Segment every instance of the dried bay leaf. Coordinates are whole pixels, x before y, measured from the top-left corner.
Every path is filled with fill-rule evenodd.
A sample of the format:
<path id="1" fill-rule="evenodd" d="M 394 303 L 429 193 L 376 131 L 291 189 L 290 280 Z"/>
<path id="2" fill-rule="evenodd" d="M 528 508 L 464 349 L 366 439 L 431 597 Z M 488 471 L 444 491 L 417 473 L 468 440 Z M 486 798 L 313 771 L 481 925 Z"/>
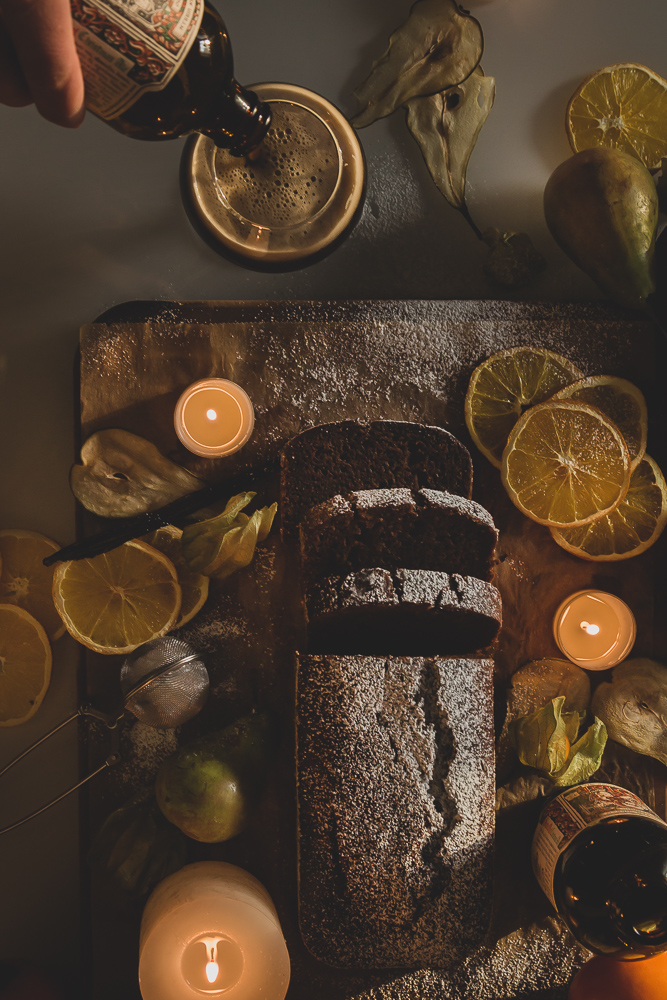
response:
<path id="1" fill-rule="evenodd" d="M 75 496 L 87 510 L 104 517 L 127 517 L 157 509 L 204 486 L 203 481 L 164 457 L 152 443 L 141 437 L 121 429 L 108 429 L 96 433 L 87 439 L 81 450 L 81 463 L 73 466 L 70 475 L 70 485 Z"/>
<path id="2" fill-rule="evenodd" d="M 414 97 L 432 95 L 457 85 L 467 79 L 480 62 L 483 51 L 483 37 L 480 23 L 453 0 L 418 0 L 412 7 L 407 21 L 391 35 L 388 48 L 381 58 L 375 62 L 368 77 L 354 93 L 361 108 L 351 123 L 358 128 L 364 127 L 389 114 Z"/>
<path id="3" fill-rule="evenodd" d="M 418 144 L 434 182 L 450 204 L 460 210 L 464 205 L 467 166 L 478 137 L 492 107 L 495 96 L 495 79 L 484 75 L 481 67 L 477 67 L 468 79 L 448 90 L 429 96 L 412 98 L 407 104 L 407 124 Z"/>

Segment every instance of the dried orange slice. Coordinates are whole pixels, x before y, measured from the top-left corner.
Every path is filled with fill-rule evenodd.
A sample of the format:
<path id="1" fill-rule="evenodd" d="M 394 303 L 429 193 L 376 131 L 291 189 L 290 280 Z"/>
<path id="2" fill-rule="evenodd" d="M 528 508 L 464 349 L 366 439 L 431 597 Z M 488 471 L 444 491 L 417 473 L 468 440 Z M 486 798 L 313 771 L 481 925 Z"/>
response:
<path id="1" fill-rule="evenodd" d="M 110 552 L 93 558 L 62 563 L 57 566 L 53 580 L 53 594 L 56 607 L 68 630 L 73 637 L 91 649 L 104 654 L 127 653 L 147 641 L 160 637 L 174 628 L 180 611 L 181 591 L 174 566 L 166 556 L 142 541 L 128 541 Z"/>
<path id="2" fill-rule="evenodd" d="M 538 347 L 517 347 L 494 354 L 479 365 L 472 373 L 465 401 L 465 417 L 467 426 L 476 447 L 499 469 L 503 451 L 513 427 L 526 408 L 541 403 L 563 387 L 581 378 L 583 373 L 567 359 L 553 352 Z"/>
<path id="3" fill-rule="evenodd" d="M 592 561 L 618 561 L 639 555 L 653 545 L 660 536 L 667 523 L 667 485 L 661 471 L 653 459 L 646 454 L 632 474 L 627 493 L 617 508 L 607 515 L 581 527 L 551 530 L 554 540 L 564 549 L 574 555 Z"/>
<path id="4" fill-rule="evenodd" d="M 45 631 L 36 619 L 25 610 L 13 604 L 0 604 L 0 726 L 6 727 L 20 724 L 33 716 L 42 702 L 50 681 L 52 662 L 51 648 Z"/>
<path id="5" fill-rule="evenodd" d="M 617 507 L 627 492 L 630 478 L 630 462 L 628 449 L 621 433 L 605 414 L 590 405 L 571 400 L 550 400 L 528 410 L 515 425 L 503 454 L 502 467 L 502 481 L 511 499 L 520 510 L 533 520 L 551 527 L 571 527 L 588 523 L 609 513 Z"/>
<path id="6" fill-rule="evenodd" d="M 646 449 L 648 419 L 646 402 L 642 393 L 634 384 L 622 378 L 611 376 L 600 375 L 582 379 L 560 390 L 554 395 L 554 399 L 575 399 L 597 407 L 611 419 L 622 433 L 628 447 L 632 471 L 639 465 Z"/>
<path id="7" fill-rule="evenodd" d="M 634 156 L 650 169 L 658 168 L 663 157 L 667 157 L 667 81 L 643 65 L 632 63 L 620 63 L 600 69 L 584 80 L 570 99 L 566 114 L 566 128 L 571 147 L 575 152 L 596 147 L 616 148 Z"/>
<path id="8" fill-rule="evenodd" d="M 36 532 L 20 529 L 0 529 L 0 602 L 12 604 L 21 607 L 37 619 L 44 628 L 51 641 L 58 639 L 66 630 L 54 606 L 52 591 L 53 568 L 44 567 L 42 560 L 60 548 L 58 544 Z"/>
<path id="9" fill-rule="evenodd" d="M 201 609 L 208 597 L 209 585 L 209 578 L 190 569 L 183 556 L 181 545 L 182 530 L 172 525 L 167 525 L 159 528 L 142 539 L 147 543 L 157 549 L 169 558 L 175 567 L 182 593 L 182 600 L 180 614 L 174 628 L 179 628 L 190 621 Z"/>

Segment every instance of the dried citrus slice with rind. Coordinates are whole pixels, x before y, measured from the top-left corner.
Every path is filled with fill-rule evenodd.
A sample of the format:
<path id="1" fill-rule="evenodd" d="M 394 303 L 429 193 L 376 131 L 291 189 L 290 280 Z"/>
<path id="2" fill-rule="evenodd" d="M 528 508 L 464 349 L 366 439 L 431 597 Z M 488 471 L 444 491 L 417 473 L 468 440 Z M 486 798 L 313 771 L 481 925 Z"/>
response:
<path id="1" fill-rule="evenodd" d="M 53 580 L 53 594 L 56 607 L 71 635 L 89 648 L 104 654 L 126 654 L 147 641 L 160 637 L 174 628 L 180 612 L 181 592 L 175 567 L 165 555 L 142 541 L 132 540 L 107 553 L 93 558 L 61 563 L 57 566 Z"/>
<path id="2" fill-rule="evenodd" d="M 642 459 L 646 450 L 648 418 L 646 402 L 642 393 L 634 384 L 623 378 L 613 376 L 599 375 L 582 379 L 560 390 L 554 395 L 554 399 L 575 399 L 597 407 L 614 422 L 623 435 L 629 451 L 632 471 L 638 466 Z"/>
<path id="3" fill-rule="evenodd" d="M 51 647 L 45 630 L 35 618 L 22 608 L 12 604 L 0 604 L 0 726 L 5 727 L 18 725 L 30 719 L 40 706 L 50 682 L 52 662 Z"/>
<path id="4" fill-rule="evenodd" d="M 515 425 L 503 454 L 502 467 L 502 481 L 513 503 L 532 520 L 553 527 L 571 527 L 587 523 L 610 512 L 617 507 L 627 492 L 630 476 L 630 461 L 627 446 L 620 431 L 608 417 L 595 407 L 572 400 L 550 400 L 528 410 Z"/>
<path id="5" fill-rule="evenodd" d="M 526 408 L 544 401 L 560 389 L 582 377 L 583 373 L 566 358 L 548 350 L 535 347 L 515 347 L 494 354 L 479 365 L 472 373 L 465 400 L 465 416 L 467 427 L 476 446 L 496 467 L 500 468 L 503 451 L 513 427 Z"/>
<path id="6" fill-rule="evenodd" d="M 632 474 L 627 493 L 617 508 L 609 514 L 581 527 L 551 530 L 554 540 L 564 549 L 574 555 L 590 561 L 619 561 L 639 555 L 653 545 L 661 535 L 667 523 L 667 484 L 661 470 L 650 456 L 645 455 Z"/>
<path id="7" fill-rule="evenodd" d="M 636 157 L 649 169 L 658 169 L 663 157 L 667 156 L 667 81 L 645 66 L 633 63 L 620 63 L 602 68 L 589 76 L 579 85 L 569 102 L 566 114 L 566 129 L 571 147 L 576 152 L 591 148 L 603 147 L 619 149 Z"/>
<path id="8" fill-rule="evenodd" d="M 52 591 L 53 568 L 43 566 L 43 559 L 61 548 L 57 543 L 39 533 L 22 529 L 2 529 L 0 533 L 0 603 L 8 603 L 21 607 L 39 621 L 46 631 L 50 640 L 54 641 L 64 634 L 65 628 L 54 606 Z"/>
<path id="9" fill-rule="evenodd" d="M 182 601 L 179 617 L 174 628 L 179 628 L 190 621 L 202 608 L 207 599 L 209 590 L 209 578 L 190 569 L 183 556 L 181 545 L 182 530 L 171 524 L 157 529 L 149 535 L 144 536 L 143 540 L 167 556 L 175 566 L 182 594 Z"/>

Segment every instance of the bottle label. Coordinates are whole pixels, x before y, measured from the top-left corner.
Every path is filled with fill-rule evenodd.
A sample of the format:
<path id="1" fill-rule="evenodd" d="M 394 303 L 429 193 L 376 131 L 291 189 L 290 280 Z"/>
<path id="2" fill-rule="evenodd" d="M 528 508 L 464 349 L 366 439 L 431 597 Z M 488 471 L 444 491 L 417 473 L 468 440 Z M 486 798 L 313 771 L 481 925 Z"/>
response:
<path id="1" fill-rule="evenodd" d="M 555 907 L 554 888 L 554 875 L 559 858 L 579 832 L 591 825 L 609 817 L 619 818 L 637 815 L 647 816 L 659 821 L 659 817 L 644 802 L 631 792 L 619 786 L 600 783 L 588 783 L 569 788 L 552 800 L 543 810 L 533 839 L 532 852 L 532 864 L 535 875 L 542 889 Z"/>
<path id="2" fill-rule="evenodd" d="M 70 0 L 76 46 L 84 75 L 86 106 L 103 119 L 112 119 L 123 113 L 145 92 L 160 90 L 170 81 L 184 60 L 199 29 L 203 16 L 204 0 Z"/>

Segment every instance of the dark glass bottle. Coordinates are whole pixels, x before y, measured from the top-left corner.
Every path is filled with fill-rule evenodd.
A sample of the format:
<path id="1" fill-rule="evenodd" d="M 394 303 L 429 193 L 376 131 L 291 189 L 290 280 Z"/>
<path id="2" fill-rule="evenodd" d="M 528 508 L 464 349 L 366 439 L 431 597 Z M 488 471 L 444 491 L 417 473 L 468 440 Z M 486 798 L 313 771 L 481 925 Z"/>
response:
<path id="1" fill-rule="evenodd" d="M 617 786 L 590 784 L 569 789 L 550 803 L 543 812 L 534 843 L 534 862 L 538 879 L 577 940 L 591 951 L 614 958 L 639 959 L 667 950 L 667 825 L 635 796 Z M 545 869 L 536 858 L 545 847 L 545 835 L 550 844 L 546 849 L 552 852 L 549 868 L 551 885 L 545 884 Z"/>
<path id="2" fill-rule="evenodd" d="M 224 22 L 216 10 L 206 1 L 198 30 L 185 46 L 177 70 L 160 89 L 147 89 L 117 114 L 100 113 L 94 102 L 87 102 L 90 108 L 118 131 L 133 138 L 152 141 L 167 140 L 199 132 L 211 138 L 219 147 L 228 149 L 237 156 L 253 150 L 261 141 L 270 125 L 270 108 L 252 92 L 241 87 L 234 78 L 231 43 Z M 100 20 L 85 23 L 85 32 L 96 31 L 92 43 L 117 45 L 120 59 L 125 52 L 134 59 L 135 48 L 127 48 L 136 40 L 109 21 L 109 0 L 99 5 Z M 84 53 L 77 16 L 78 0 L 72 1 L 78 45 L 87 86 L 91 77 L 105 70 L 90 57 L 90 44 Z M 121 18 L 124 8 L 132 10 L 132 0 L 115 0 Z M 152 51 L 144 59 L 146 76 L 150 70 Z M 137 73 L 136 65 L 128 75 Z M 90 4 L 95 8 L 96 0 Z"/>

